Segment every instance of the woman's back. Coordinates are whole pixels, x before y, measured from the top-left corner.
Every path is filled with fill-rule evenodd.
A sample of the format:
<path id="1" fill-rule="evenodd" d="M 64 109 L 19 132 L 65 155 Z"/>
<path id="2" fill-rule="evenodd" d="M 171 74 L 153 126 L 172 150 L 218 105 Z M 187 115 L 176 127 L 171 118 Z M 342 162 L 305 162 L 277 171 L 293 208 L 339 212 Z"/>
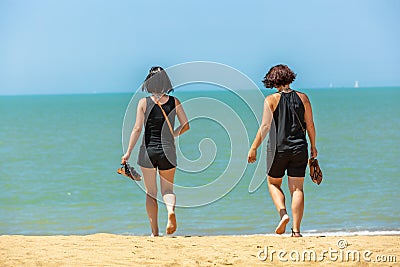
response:
<path id="1" fill-rule="evenodd" d="M 303 215 L 304 207 L 304 199 L 303 186 L 308 157 L 306 131 L 311 144 L 311 157 L 317 157 L 317 152 L 315 141 L 315 131 L 310 101 L 305 94 L 292 90 L 290 86 L 297 76 L 287 65 L 280 64 L 271 68 L 265 76 L 263 82 L 266 88 L 276 88 L 279 92 L 268 96 L 264 102 L 264 109 L 261 124 L 259 129 L 248 154 L 248 162 L 253 164 L 257 159 L 257 148 L 261 145 L 263 140 L 269 131 L 269 139 L 267 151 L 267 163 L 268 187 L 271 197 L 280 217 L 280 221 L 275 229 L 275 234 L 283 234 L 290 219 L 286 209 L 285 195 L 281 187 L 283 178 L 285 174 L 288 176 L 288 185 L 292 201 L 292 214 L 293 218 L 292 229 L 292 237 L 301 237 L 300 226 Z M 276 146 L 276 151 L 272 146 Z"/>
<path id="2" fill-rule="evenodd" d="M 145 129 L 142 144 L 140 148 L 137 162 L 141 169 L 143 176 L 146 193 L 146 208 L 153 237 L 159 235 L 158 218 L 158 206 L 157 195 L 158 189 L 156 177 L 159 172 L 160 180 L 161 193 L 168 212 L 168 222 L 166 228 L 166 234 L 173 234 L 177 228 L 177 224 L 175 212 L 176 197 L 174 193 L 174 177 L 177 164 L 176 159 L 176 151 L 174 138 L 189 130 L 189 124 L 185 113 L 181 104 L 178 99 L 168 95 L 172 90 L 172 84 L 165 70 L 159 66 L 155 66 L 150 69 L 142 86 L 142 90 L 153 95 L 142 99 L 138 103 L 135 123 L 130 137 L 128 149 L 122 159 L 122 164 L 125 164 L 129 159 L 143 128 Z M 175 116 L 178 118 L 180 125 L 174 130 Z"/>
<path id="3" fill-rule="evenodd" d="M 146 98 L 145 125 L 144 142 L 147 147 L 151 146 L 166 145 L 174 145 L 174 138 L 167 124 L 163 113 L 158 105 L 154 102 L 150 96 Z M 161 105 L 168 117 L 172 127 L 174 127 L 175 119 L 175 98 L 169 95 L 167 102 Z"/>
<path id="4" fill-rule="evenodd" d="M 307 143 L 305 133 L 303 129 L 306 129 L 306 124 L 304 118 L 305 108 L 302 101 L 297 92 L 294 90 L 288 93 L 280 92 L 280 98 L 278 103 L 273 113 L 275 123 L 276 131 L 276 144 L 277 152 L 290 152 L 294 151 L 301 150 L 307 147 Z"/>

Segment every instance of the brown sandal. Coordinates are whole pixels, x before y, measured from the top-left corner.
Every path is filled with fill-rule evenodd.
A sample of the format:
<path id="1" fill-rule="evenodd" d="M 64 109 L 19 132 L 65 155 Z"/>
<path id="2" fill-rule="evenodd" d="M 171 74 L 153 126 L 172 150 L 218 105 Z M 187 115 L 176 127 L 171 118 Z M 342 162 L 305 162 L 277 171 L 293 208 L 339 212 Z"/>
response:
<path id="1" fill-rule="evenodd" d="M 315 158 L 310 158 L 309 160 L 310 174 L 312 181 L 318 185 L 322 182 L 323 177 L 322 172 L 319 165 L 318 160 Z"/>
<path id="2" fill-rule="evenodd" d="M 127 163 L 123 164 L 121 164 L 121 166 L 122 167 L 118 168 L 117 173 L 128 177 L 132 179 L 133 180 L 137 181 L 141 181 L 141 176 L 140 174 L 136 172 L 136 170 Z"/>

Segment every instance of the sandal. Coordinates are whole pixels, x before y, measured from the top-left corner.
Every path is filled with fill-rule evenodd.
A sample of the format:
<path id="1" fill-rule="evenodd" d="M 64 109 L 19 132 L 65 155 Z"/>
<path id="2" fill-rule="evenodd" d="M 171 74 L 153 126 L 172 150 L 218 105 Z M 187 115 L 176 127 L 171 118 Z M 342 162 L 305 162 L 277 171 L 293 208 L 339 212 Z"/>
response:
<path id="1" fill-rule="evenodd" d="M 316 158 L 310 158 L 309 160 L 310 174 L 312 181 L 318 185 L 321 183 L 323 178 L 322 171 L 320 168 L 318 161 Z"/>
<path id="2" fill-rule="evenodd" d="M 141 175 L 132 167 L 127 163 L 123 164 L 121 164 L 121 166 L 122 167 L 118 168 L 117 173 L 128 177 L 135 181 L 141 181 Z"/>
<path id="3" fill-rule="evenodd" d="M 300 232 L 300 231 L 297 232 L 293 231 L 293 228 L 291 228 L 291 233 L 292 231 L 291 236 L 292 237 L 302 237 L 301 233 Z"/>

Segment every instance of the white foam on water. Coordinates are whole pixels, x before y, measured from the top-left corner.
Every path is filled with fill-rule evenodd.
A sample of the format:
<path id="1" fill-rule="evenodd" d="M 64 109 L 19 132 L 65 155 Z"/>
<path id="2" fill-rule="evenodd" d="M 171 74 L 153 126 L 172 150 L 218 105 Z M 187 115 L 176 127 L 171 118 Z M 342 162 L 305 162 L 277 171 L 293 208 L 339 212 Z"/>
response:
<path id="1" fill-rule="evenodd" d="M 327 232 L 307 231 L 306 231 L 301 234 L 308 236 L 368 236 L 387 235 L 400 235 L 400 231 L 398 230 L 392 230 L 372 231 L 368 231 L 364 230 L 366 231 L 360 231 L 348 232 L 344 231 L 332 232 Z"/>
<path id="2" fill-rule="evenodd" d="M 329 237 L 330 236 L 334 237 L 341 236 L 387 236 L 400 235 L 400 230 L 392 230 L 370 231 L 352 231 L 354 232 L 346 231 L 341 231 L 323 232 L 319 232 L 315 230 L 307 230 L 309 231 L 304 231 L 300 233 L 304 236 L 303 237 L 313 236 L 322 237 L 320 236 L 325 236 Z M 240 235 L 226 235 L 229 236 L 250 236 L 248 237 L 255 236 L 290 236 L 290 231 L 287 231 L 286 233 L 282 235 L 272 234 L 262 234 Z"/>

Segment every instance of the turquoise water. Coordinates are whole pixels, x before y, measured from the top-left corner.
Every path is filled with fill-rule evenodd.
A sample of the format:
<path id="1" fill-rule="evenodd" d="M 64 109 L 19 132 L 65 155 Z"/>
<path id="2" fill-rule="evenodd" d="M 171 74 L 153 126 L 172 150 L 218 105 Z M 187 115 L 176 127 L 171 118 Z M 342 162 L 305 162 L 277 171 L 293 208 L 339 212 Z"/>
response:
<path id="1" fill-rule="evenodd" d="M 116 174 L 122 152 L 121 136 L 125 112 L 132 94 L 95 94 L 89 95 L 27 96 L 0 96 L 1 129 L 0 134 L 0 189 L 0 234 L 26 234 L 30 235 L 110 233 L 141 235 L 149 235 L 149 227 L 145 207 L 145 195 L 138 185 L 126 178 Z M 317 131 L 317 142 L 320 162 L 324 173 L 324 182 L 318 187 L 306 177 L 305 188 L 306 205 L 302 228 L 307 233 L 379 231 L 400 231 L 400 209 L 398 204 L 399 140 L 400 125 L 398 100 L 400 96 L 400 88 L 362 88 L 358 89 L 315 89 L 306 91 L 312 101 Z M 179 224 L 177 235 L 261 234 L 273 233 L 278 217 L 267 190 L 265 182 L 256 192 L 249 194 L 248 189 L 255 166 L 249 166 L 237 185 L 224 197 L 207 205 L 190 208 L 176 208 Z M 231 147 L 229 139 L 236 131 L 227 133 L 222 125 L 210 120 L 195 119 L 191 123 L 191 130 L 180 138 L 182 154 L 192 161 L 201 156 L 200 141 L 209 137 L 216 144 L 217 152 L 209 167 L 201 172 L 177 171 L 176 184 L 187 186 L 203 185 L 210 182 L 227 168 Z M 183 102 L 198 96 L 218 99 L 241 110 L 240 118 L 248 128 L 249 140 L 255 136 L 254 117 L 249 113 L 244 104 L 224 91 L 186 92 L 177 90 L 174 94 Z M 235 168 L 247 159 L 243 158 L 233 159 L 234 166 L 225 171 L 235 178 L 241 170 Z M 159 222 L 161 230 L 166 222 L 165 208 L 160 204 Z M 206 107 L 218 114 L 218 107 Z M 185 106 L 190 114 L 191 105 Z M 285 180 L 283 189 L 288 192 Z M 258 160 L 265 161 L 265 156 Z"/>

